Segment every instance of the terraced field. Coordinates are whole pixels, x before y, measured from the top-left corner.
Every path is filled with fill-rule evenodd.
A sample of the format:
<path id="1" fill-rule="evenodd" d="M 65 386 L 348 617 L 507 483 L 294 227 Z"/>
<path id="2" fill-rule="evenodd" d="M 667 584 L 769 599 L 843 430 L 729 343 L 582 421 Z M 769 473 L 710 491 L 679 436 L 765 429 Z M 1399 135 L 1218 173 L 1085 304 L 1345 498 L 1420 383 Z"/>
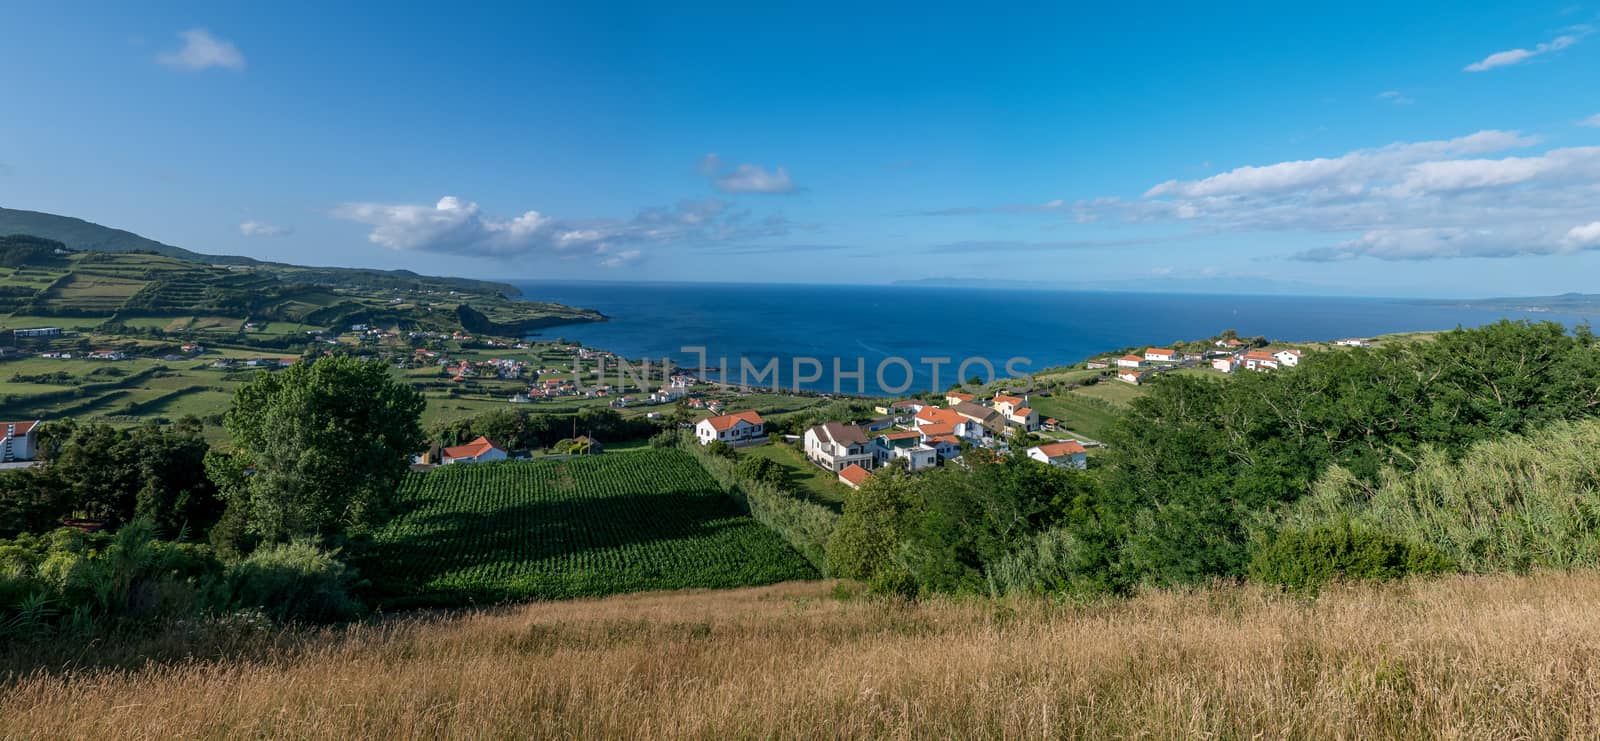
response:
<path id="1" fill-rule="evenodd" d="M 390 605 L 452 605 L 510 600 L 553 599 L 659 589 L 749 586 L 817 576 L 813 568 L 780 538 L 745 514 L 689 455 L 675 450 L 647 450 L 562 460 L 451 465 L 409 476 L 398 494 L 400 513 L 377 535 L 375 547 L 359 562 L 363 575 L 372 580 L 380 596 L 395 596 Z"/>

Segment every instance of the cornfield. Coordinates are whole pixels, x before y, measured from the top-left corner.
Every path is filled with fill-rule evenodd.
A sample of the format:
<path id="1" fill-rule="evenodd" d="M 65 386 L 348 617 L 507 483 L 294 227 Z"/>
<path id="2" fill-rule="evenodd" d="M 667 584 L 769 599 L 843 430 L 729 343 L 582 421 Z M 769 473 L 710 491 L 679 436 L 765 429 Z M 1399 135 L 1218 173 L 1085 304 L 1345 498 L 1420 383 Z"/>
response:
<path id="1" fill-rule="evenodd" d="M 408 477 L 398 493 L 399 514 L 380 533 L 360 568 L 390 605 L 443 605 L 528 599 L 555 599 L 657 589 L 745 586 L 816 577 L 815 570 L 776 535 L 749 517 L 690 456 L 671 449 L 546 461 L 451 465 Z"/>

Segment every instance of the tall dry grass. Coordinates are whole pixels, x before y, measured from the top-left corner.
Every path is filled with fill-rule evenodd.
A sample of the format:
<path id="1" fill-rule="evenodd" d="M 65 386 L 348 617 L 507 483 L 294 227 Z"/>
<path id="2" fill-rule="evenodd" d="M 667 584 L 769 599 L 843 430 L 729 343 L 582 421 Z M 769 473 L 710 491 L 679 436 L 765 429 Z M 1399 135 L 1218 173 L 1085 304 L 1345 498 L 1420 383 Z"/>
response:
<path id="1" fill-rule="evenodd" d="M 1158 593 L 1094 606 L 979 601 L 906 604 L 832 599 L 828 583 L 801 583 L 736 591 L 641 595 L 536 605 L 463 616 L 416 617 L 285 640 L 249 659 L 153 664 L 130 670 L 42 672 L 0 686 L 0 735 L 11 737 L 572 737 L 585 738 L 878 737 L 901 738 L 1082 736 L 1363 738 L 1436 736 L 1478 738 L 1600 737 L 1600 572 L 1470 577 L 1330 589 L 1313 603 L 1244 587 Z"/>

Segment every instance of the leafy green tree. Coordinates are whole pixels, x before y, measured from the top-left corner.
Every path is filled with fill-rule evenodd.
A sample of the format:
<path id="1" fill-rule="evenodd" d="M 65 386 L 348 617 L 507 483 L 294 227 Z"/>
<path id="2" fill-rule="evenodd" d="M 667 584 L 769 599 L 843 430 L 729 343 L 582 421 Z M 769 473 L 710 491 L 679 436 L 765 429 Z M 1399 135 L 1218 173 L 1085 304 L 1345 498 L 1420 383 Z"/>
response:
<path id="1" fill-rule="evenodd" d="M 915 483 L 902 467 L 891 466 L 877 471 L 857 490 L 847 495 L 843 513 L 834 528 L 827 545 L 827 562 L 833 575 L 865 581 L 877 591 L 896 592 L 914 591 L 914 585 L 903 556 L 903 547 L 917 500 Z"/>
<path id="2" fill-rule="evenodd" d="M 426 403 L 420 393 L 390 375 L 385 365 L 336 356 L 296 365 L 275 373 L 262 372 L 238 390 L 224 424 L 234 441 L 233 453 L 208 456 L 207 467 L 223 490 L 231 513 L 238 509 L 234 526 L 266 542 L 282 542 L 301 535 L 337 535 L 378 518 L 407 468 L 410 457 L 427 442 L 417 422 Z"/>

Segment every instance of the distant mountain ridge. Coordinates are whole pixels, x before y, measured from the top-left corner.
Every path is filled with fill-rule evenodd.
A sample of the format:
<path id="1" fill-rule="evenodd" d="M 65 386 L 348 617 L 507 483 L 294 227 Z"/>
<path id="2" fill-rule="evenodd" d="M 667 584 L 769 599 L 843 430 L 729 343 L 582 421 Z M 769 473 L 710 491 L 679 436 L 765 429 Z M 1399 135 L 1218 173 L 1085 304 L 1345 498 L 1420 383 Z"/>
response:
<path id="1" fill-rule="evenodd" d="M 265 266 L 296 269 L 299 279 L 315 282 L 330 282 L 345 279 L 361 283 L 374 278 L 405 279 L 429 278 L 434 282 L 468 291 L 496 293 L 509 298 L 521 296 L 521 290 L 509 284 L 465 278 L 424 276 L 408 270 L 385 270 L 358 268 L 332 268 L 310 267 L 263 261 L 244 256 L 206 254 L 167 244 L 124 230 L 105 226 L 78 218 L 41 212 L 0 207 L 0 236 L 27 235 L 58 241 L 73 250 L 110 253 L 149 252 L 189 262 L 217 265 Z"/>

